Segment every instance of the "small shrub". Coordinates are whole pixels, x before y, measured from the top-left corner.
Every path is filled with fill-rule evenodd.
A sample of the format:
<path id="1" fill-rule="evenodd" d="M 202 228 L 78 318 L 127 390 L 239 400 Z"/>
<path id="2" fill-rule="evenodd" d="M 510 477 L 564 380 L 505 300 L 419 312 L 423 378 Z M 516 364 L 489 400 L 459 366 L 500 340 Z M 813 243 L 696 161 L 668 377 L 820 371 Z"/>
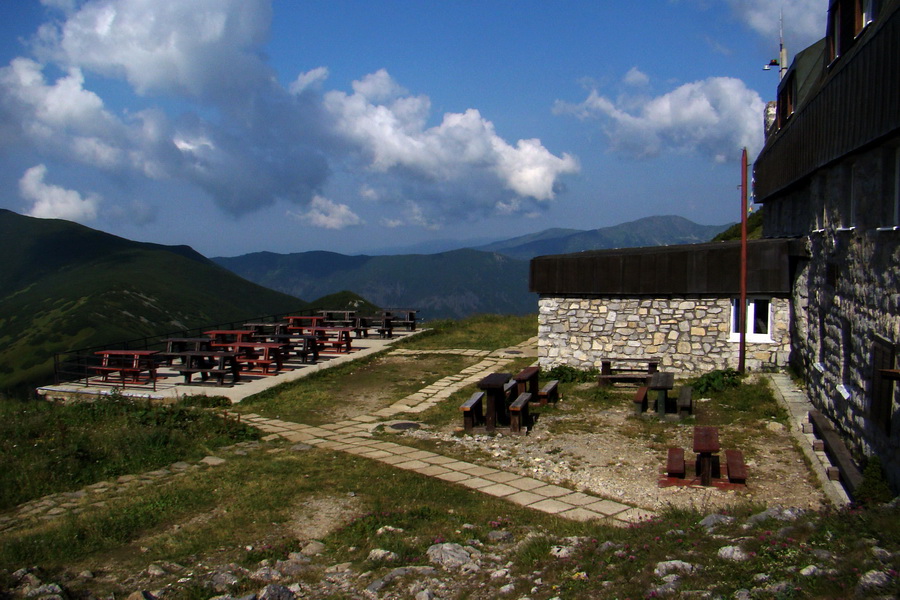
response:
<path id="1" fill-rule="evenodd" d="M 228 407 L 232 405 L 232 403 L 226 396 L 210 396 L 199 394 L 201 395 L 186 395 L 181 397 L 179 401 L 179 405 L 190 407 L 209 408 Z"/>
<path id="2" fill-rule="evenodd" d="M 711 392 L 721 392 L 727 389 L 738 387 L 740 384 L 742 376 L 739 372 L 732 368 L 712 371 L 703 375 L 696 380 L 693 385 L 695 391 L 700 394 L 707 394 Z"/>
<path id="3" fill-rule="evenodd" d="M 599 371 L 595 368 L 585 369 L 580 369 L 567 365 L 558 365 L 547 371 L 542 378 L 559 380 L 560 383 L 584 383 L 596 381 L 599 375 Z"/>
<path id="4" fill-rule="evenodd" d="M 863 472 L 863 479 L 855 494 L 855 500 L 864 505 L 871 506 L 886 503 L 892 499 L 893 495 L 885 478 L 880 459 L 876 456 L 872 456 L 868 460 Z"/>

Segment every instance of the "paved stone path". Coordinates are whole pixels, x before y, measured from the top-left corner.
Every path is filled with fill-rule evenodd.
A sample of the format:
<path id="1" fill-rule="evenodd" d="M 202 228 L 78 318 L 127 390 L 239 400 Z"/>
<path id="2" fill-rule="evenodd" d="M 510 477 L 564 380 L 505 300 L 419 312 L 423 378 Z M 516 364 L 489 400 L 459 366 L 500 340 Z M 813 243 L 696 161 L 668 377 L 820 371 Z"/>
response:
<path id="1" fill-rule="evenodd" d="M 482 357 L 481 361 L 456 374 L 445 377 L 386 408 L 340 422 L 319 426 L 312 426 L 263 417 L 255 414 L 243 414 L 242 421 L 272 435 L 276 435 L 292 442 L 300 442 L 325 449 L 340 451 L 375 460 L 396 467 L 457 484 L 537 510 L 576 520 L 608 519 L 617 524 L 626 524 L 650 518 L 654 515 L 644 510 L 544 482 L 536 479 L 502 471 L 396 443 L 372 438 L 371 432 L 376 425 L 401 414 L 418 414 L 444 401 L 459 389 L 477 382 L 486 375 L 499 370 L 513 359 L 533 353 L 537 340 L 533 338 L 515 347 L 492 352 L 472 350 L 394 350 L 391 354 L 410 355 L 434 353 Z"/>
<path id="2" fill-rule="evenodd" d="M 368 458 L 399 468 L 464 486 L 539 511 L 579 521 L 603 519 L 612 524 L 624 525 L 651 518 L 655 515 L 645 510 L 547 483 L 537 479 L 503 471 L 374 437 L 373 430 L 400 415 L 418 414 L 444 401 L 461 388 L 475 383 L 489 373 L 498 371 L 514 359 L 535 354 L 536 337 L 514 347 L 493 351 L 458 349 L 426 350 L 395 349 L 390 352 L 395 355 L 452 354 L 482 358 L 479 362 L 455 374 L 447 376 L 382 409 L 335 423 L 314 426 L 265 417 L 251 413 L 242 415 L 242 421 L 268 434 L 266 440 L 280 439 Z M 78 491 L 51 495 L 22 505 L 12 512 L 0 517 L 0 532 L 13 529 L 29 518 L 53 519 L 69 513 L 84 510 L 86 503 L 95 504 L 167 477 L 182 476 L 196 469 L 221 464 L 224 459 L 210 456 L 194 464 L 179 462 L 162 469 L 138 475 L 125 475 L 112 482 L 99 482 Z M 828 460 L 812 450 L 812 437 L 804 425 L 805 416 L 811 406 L 805 394 L 795 386 L 787 375 L 773 374 L 771 378 L 776 395 L 792 416 L 792 431 L 809 457 L 830 499 L 840 506 L 848 500 L 840 485 L 828 480 L 823 466 Z"/>
<path id="3" fill-rule="evenodd" d="M 547 483 L 537 479 L 483 466 L 373 437 L 372 430 L 396 417 L 418 414 L 444 401 L 461 388 L 475 383 L 488 374 L 497 371 L 516 358 L 535 355 L 536 337 L 514 347 L 493 351 L 461 349 L 420 350 L 396 349 L 390 352 L 395 355 L 450 354 L 482 358 L 479 362 L 455 374 L 447 376 L 382 409 L 335 423 L 314 426 L 264 417 L 253 413 L 241 415 L 242 421 L 268 434 L 267 440 L 279 438 L 324 449 L 345 452 L 453 483 L 539 511 L 579 521 L 603 519 L 612 524 L 625 525 L 651 518 L 654 514 L 645 510 Z M 30 517 L 48 519 L 83 510 L 88 503 L 97 504 L 128 491 L 154 482 L 165 476 L 178 476 L 200 468 L 225 462 L 219 457 L 207 457 L 197 464 L 177 463 L 167 468 L 139 475 L 126 475 L 113 482 L 101 482 L 78 491 L 52 495 L 22 505 L 13 513 L 0 517 L 0 531 L 13 529 Z"/>

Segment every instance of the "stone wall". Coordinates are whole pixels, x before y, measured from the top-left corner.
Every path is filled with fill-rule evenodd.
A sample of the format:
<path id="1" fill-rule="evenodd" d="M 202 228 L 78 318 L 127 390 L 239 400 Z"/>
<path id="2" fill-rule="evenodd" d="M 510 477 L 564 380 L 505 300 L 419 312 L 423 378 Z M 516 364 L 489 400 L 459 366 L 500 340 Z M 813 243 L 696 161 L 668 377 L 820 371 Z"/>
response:
<path id="1" fill-rule="evenodd" d="M 875 454 L 880 457 L 895 490 L 900 488 L 900 435 L 898 431 L 898 410 L 895 396 L 889 435 L 882 425 L 872 421 L 870 413 L 874 372 L 872 362 L 873 342 L 876 335 L 897 342 L 900 334 L 900 232 L 873 231 L 863 234 L 852 231 L 838 232 L 824 231 L 810 235 L 811 261 L 797 280 L 795 288 L 795 350 L 793 362 L 808 382 L 808 392 L 814 405 L 832 420 L 858 458 Z"/>
<path id="2" fill-rule="evenodd" d="M 738 366 L 739 344 L 730 340 L 731 298 L 580 298 L 542 297 L 539 302 L 539 335 L 538 350 L 540 363 L 543 368 L 565 365 L 581 368 L 599 367 L 601 358 L 657 356 L 661 359 L 661 366 L 680 373 L 699 374 L 712 370 Z M 780 368 L 787 365 L 790 349 L 790 299 L 772 298 L 772 343 L 747 343 L 746 367 L 753 370 Z"/>
<path id="3" fill-rule="evenodd" d="M 780 196 L 776 202 L 767 202 L 763 212 L 765 236 L 804 234 L 808 241 L 809 261 L 797 267 L 792 298 L 792 364 L 805 378 L 812 404 L 830 418 L 858 459 L 874 454 L 880 457 L 895 491 L 900 490 L 900 411 L 895 394 L 888 434 L 883 423 L 874 423 L 871 416 L 873 369 L 872 361 L 873 339 L 877 335 L 897 343 L 900 339 L 900 233 L 894 207 L 898 139 L 890 143 L 865 150 L 817 172 L 801 185 Z"/>

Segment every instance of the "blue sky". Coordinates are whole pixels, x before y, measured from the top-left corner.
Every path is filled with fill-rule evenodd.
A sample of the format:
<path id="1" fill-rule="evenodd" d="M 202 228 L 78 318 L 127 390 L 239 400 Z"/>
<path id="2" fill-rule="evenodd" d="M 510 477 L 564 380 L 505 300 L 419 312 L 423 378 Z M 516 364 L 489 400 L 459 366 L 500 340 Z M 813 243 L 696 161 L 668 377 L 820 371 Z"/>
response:
<path id="1" fill-rule="evenodd" d="M 826 0 L 643 0 L 639 2 L 456 1 L 132 0 L 21 0 L 0 5 L 0 207 L 39 217 L 68 219 L 135 240 L 190 245 L 208 256 L 233 256 L 255 251 L 290 252 L 325 250 L 354 254 L 445 240 L 498 240 L 554 227 L 593 229 L 653 215 L 677 214 L 702 224 L 722 224 L 739 219 L 739 158 L 743 145 L 754 155 L 761 148 L 763 107 L 775 95 L 778 73 L 760 68 L 778 54 L 779 14 L 784 13 L 784 37 L 790 56 L 824 35 Z"/>

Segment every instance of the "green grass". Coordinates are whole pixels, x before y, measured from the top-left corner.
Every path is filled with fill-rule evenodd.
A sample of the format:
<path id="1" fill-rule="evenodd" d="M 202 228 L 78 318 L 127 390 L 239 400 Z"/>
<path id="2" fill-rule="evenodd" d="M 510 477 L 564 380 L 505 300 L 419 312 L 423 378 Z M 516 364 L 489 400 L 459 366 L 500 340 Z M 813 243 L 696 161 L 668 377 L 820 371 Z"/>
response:
<path id="1" fill-rule="evenodd" d="M 413 359 L 393 358 L 380 354 L 316 372 L 307 377 L 271 388 L 244 400 L 233 408 L 239 411 L 249 411 L 294 422 L 316 425 L 337 421 L 339 415 L 347 412 L 370 413 L 390 405 L 448 375 L 457 373 L 474 363 L 477 359 L 455 355 L 421 355 Z"/>
<path id="2" fill-rule="evenodd" d="M 247 436 L 225 428 L 222 419 L 186 405 L 217 406 L 222 399 L 188 398 L 180 405 L 158 410 L 141 403 L 109 402 L 72 406 L 6 401 L 0 403 L 0 445 L 4 467 L 0 477 L 25 474 L 21 480 L 0 479 L 2 493 L 32 484 L 24 480 L 43 477 L 42 471 L 70 471 L 64 490 L 121 473 L 135 473 L 210 453 L 226 458 L 225 464 L 157 480 L 134 493 L 109 498 L 105 505 L 82 502 L 81 511 L 56 520 L 22 519 L 15 529 L 0 534 L 0 589 L 12 588 L 10 572 L 25 566 L 40 565 L 46 582 L 88 568 L 125 582 L 152 563 L 169 561 L 186 566 L 236 564 L 255 570 L 261 561 L 283 559 L 307 540 L 299 523 L 309 516 L 331 520 L 317 531 L 326 548 L 303 581 L 318 582 L 327 566 L 347 561 L 373 579 L 398 566 L 428 563 L 425 553 L 433 543 L 482 541 L 484 554 L 499 552 L 486 539 L 493 529 L 510 531 L 516 544 L 507 558 L 518 598 L 644 598 L 661 580 L 652 572 L 658 562 L 678 558 L 703 568 L 683 578 L 683 590 L 708 590 L 713 597 L 733 598 L 736 590 L 749 587 L 758 572 L 789 584 L 779 598 L 850 598 L 860 574 L 878 568 L 895 574 L 889 586 L 876 594 L 885 597 L 900 596 L 900 519 L 896 508 L 810 512 L 793 523 L 766 521 L 744 529 L 742 522 L 763 507 L 740 503 L 725 511 L 738 519 L 710 534 L 697 524 L 706 513 L 687 509 L 665 509 L 657 518 L 624 528 L 563 520 L 463 487 L 344 453 L 320 449 L 294 450 L 288 441 L 272 441 L 238 454 L 216 447 Z M 331 413 L 363 396 L 375 395 L 384 403 L 471 364 L 459 357 L 424 353 L 404 362 L 378 356 L 354 362 L 257 396 L 247 409 L 296 415 L 298 421 L 327 420 L 327 411 L 319 413 L 307 406 L 317 388 Z M 746 381 L 739 388 L 714 393 L 691 422 L 711 423 L 737 432 L 783 418 L 767 385 Z M 570 433 L 587 417 L 630 402 L 633 388 L 607 390 L 575 377 L 560 386 L 565 407 L 541 409 L 562 417 L 554 427 Z M 661 444 L 677 425 L 650 419 L 627 419 L 633 435 Z M 458 406 L 474 386 L 422 415 L 438 426 L 460 422 Z M 506 329 L 503 346 L 526 333 L 518 317 L 505 324 L 489 318 L 480 323 L 488 337 Z M 208 598 L 214 594 L 195 579 L 165 592 L 172 600 Z M 477 343 L 482 334 L 450 328 L 442 333 L 449 349 Z M 745 563 L 729 563 L 717 557 L 719 548 L 737 542 L 751 555 Z M 88 584 L 96 598 L 121 593 L 100 576 Z M 398 563 L 369 562 L 368 553 L 377 547 L 400 555 Z M 260 583 L 245 579 L 229 592 L 236 597 L 259 591 Z M 488 583 L 492 566 L 465 579 L 472 590 Z M 817 577 L 800 576 L 800 570 L 813 563 L 831 570 Z M 550 555 L 551 547 L 572 544 L 574 553 L 564 560 Z M 512 372 L 531 361 L 521 358 L 506 369 Z M 395 583 L 389 593 L 403 593 L 408 583 Z M 882 562 L 875 559 L 873 545 L 886 551 Z M 828 550 L 837 558 L 829 562 L 816 554 Z M 378 534 L 386 525 L 403 532 Z M 537 578 L 543 581 L 536 593 L 530 589 Z M 404 437 L 403 444 L 420 444 Z"/>
<path id="3" fill-rule="evenodd" d="M 233 422 L 227 422 L 213 414 L 183 405 L 155 406 L 145 401 L 128 400 L 120 396 L 102 397 L 91 403 L 62 405 L 39 401 L 0 400 L 0 461 L 11 468 L 0 469 L 0 510 L 44 495 L 76 489 L 95 482 L 127 474 L 156 469 L 176 461 L 201 458 L 213 448 L 235 441 L 258 438 L 258 431 Z"/>
<path id="4" fill-rule="evenodd" d="M 515 345 L 537 335 L 537 315 L 515 316 L 479 315 L 459 321 L 443 320 L 425 323 L 428 331 L 401 341 L 396 346 L 414 349 L 433 349 L 460 348 L 492 350 Z"/>

